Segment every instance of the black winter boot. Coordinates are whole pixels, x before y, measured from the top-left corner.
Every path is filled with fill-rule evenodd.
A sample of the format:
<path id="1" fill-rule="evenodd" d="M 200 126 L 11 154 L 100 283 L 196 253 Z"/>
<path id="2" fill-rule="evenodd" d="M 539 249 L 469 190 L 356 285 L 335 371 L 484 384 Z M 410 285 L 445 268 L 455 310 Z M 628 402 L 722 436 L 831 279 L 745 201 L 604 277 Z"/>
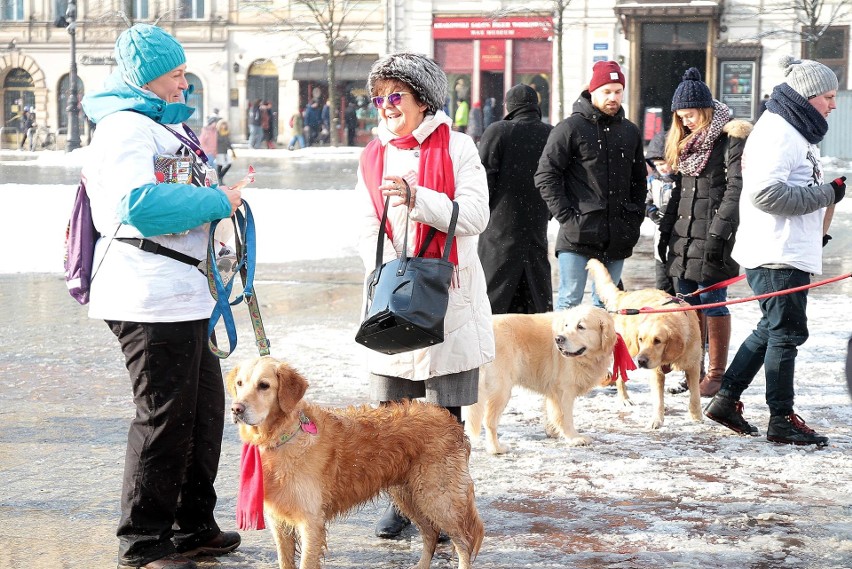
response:
<path id="1" fill-rule="evenodd" d="M 758 429 L 747 422 L 742 415 L 743 406 L 740 401 L 733 398 L 725 391 L 719 391 L 714 397 L 705 409 L 704 415 L 710 419 L 721 424 L 738 433 L 743 435 L 758 436 Z"/>
<path id="2" fill-rule="evenodd" d="M 391 503 L 377 523 L 375 531 L 377 537 L 388 539 L 392 539 L 398 537 L 407 526 L 411 525 L 411 520 L 398 511 L 394 503 Z"/>
<path id="3" fill-rule="evenodd" d="M 813 444 L 819 447 L 827 446 L 829 440 L 827 437 L 819 435 L 812 429 L 805 424 L 801 417 L 794 413 L 787 415 L 772 415 L 770 418 L 767 433 L 767 439 L 773 442 L 785 444 L 802 445 L 808 445 Z"/>

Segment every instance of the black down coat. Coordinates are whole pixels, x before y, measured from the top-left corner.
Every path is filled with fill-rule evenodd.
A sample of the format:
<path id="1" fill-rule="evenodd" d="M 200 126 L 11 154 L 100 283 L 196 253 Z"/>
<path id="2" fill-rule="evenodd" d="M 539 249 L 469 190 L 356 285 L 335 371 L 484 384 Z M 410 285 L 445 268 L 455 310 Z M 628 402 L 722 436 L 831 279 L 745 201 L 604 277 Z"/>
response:
<path id="1" fill-rule="evenodd" d="M 508 313 L 522 279 L 526 281 L 528 298 L 520 299 L 530 313 L 549 312 L 552 308 L 551 268 L 548 258 L 547 228 L 550 216 L 548 209 L 533 181 L 538 161 L 553 126 L 542 122 L 538 104 L 514 109 L 505 119 L 493 123 L 485 130 L 479 144 L 479 153 L 487 175 L 491 216 L 487 228 L 479 237 L 478 252 L 486 277 L 488 294 L 494 313 Z"/>
<path id="2" fill-rule="evenodd" d="M 698 283 L 712 284 L 737 276 L 739 272 L 739 265 L 730 257 L 739 221 L 739 200 L 742 187 L 742 153 L 752 126 L 748 121 L 734 119 L 727 123 L 715 143 L 705 166 L 698 176 L 682 176 L 672 193 L 659 228 L 661 237 L 669 236 L 667 263 L 669 276 Z M 710 262 L 705 258 L 706 241 L 711 234 L 724 240 L 723 262 Z"/>
<path id="3" fill-rule="evenodd" d="M 647 170 L 643 154 L 643 145 L 638 127 L 624 117 L 623 107 L 615 116 L 607 115 L 592 105 L 589 91 L 584 91 L 574 104 L 572 115 L 558 124 L 551 133 L 538 165 L 535 182 L 551 213 L 560 223 L 555 252 L 570 251 L 606 262 L 628 258 L 639 239 L 645 208 Z"/>

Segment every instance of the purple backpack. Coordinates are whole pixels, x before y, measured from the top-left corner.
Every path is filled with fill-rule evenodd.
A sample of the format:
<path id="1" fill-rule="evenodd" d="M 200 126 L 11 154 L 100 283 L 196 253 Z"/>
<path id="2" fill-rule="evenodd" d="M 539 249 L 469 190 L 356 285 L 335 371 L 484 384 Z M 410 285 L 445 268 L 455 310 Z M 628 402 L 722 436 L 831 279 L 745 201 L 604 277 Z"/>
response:
<path id="1" fill-rule="evenodd" d="M 85 181 L 81 179 L 66 230 L 66 249 L 64 265 L 65 269 L 65 279 L 70 295 L 83 305 L 89 302 L 90 285 L 92 278 L 94 251 L 99 234 L 93 223 L 90 201 L 86 192 Z"/>

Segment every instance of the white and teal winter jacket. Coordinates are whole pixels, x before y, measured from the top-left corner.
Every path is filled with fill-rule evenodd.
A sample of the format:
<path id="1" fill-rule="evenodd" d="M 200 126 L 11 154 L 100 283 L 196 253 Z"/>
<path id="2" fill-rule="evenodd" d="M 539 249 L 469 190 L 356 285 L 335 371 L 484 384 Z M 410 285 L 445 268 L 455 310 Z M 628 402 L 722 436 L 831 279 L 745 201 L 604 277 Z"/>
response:
<path id="1" fill-rule="evenodd" d="M 209 318 L 213 305 L 205 277 L 195 268 L 164 256 L 143 251 L 125 243 L 114 241 L 113 237 L 145 237 L 198 259 L 205 258 L 210 221 L 229 217 L 231 210 L 227 197 L 221 189 L 173 183 L 158 183 L 155 177 L 154 158 L 158 155 L 178 153 L 182 146 L 178 138 L 162 125 L 167 124 L 182 133 L 182 124 L 194 110 L 183 104 L 166 102 L 151 93 L 126 84 L 116 73 L 107 80 L 104 91 L 84 98 L 83 109 L 97 126 L 83 169 L 95 225 L 102 237 L 96 247 L 89 316 L 98 319 L 144 322 L 188 321 Z"/>

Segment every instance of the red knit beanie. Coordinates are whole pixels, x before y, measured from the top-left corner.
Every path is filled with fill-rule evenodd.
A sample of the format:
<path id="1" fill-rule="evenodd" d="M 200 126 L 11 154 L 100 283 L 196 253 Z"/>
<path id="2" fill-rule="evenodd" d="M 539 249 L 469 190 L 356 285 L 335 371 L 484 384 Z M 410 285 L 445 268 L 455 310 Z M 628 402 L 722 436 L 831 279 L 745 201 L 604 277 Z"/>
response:
<path id="1" fill-rule="evenodd" d="M 592 92 L 603 85 L 611 83 L 620 83 L 623 87 L 625 84 L 625 80 L 618 63 L 611 61 L 598 61 L 593 67 L 593 74 L 589 84 L 588 92 Z"/>

